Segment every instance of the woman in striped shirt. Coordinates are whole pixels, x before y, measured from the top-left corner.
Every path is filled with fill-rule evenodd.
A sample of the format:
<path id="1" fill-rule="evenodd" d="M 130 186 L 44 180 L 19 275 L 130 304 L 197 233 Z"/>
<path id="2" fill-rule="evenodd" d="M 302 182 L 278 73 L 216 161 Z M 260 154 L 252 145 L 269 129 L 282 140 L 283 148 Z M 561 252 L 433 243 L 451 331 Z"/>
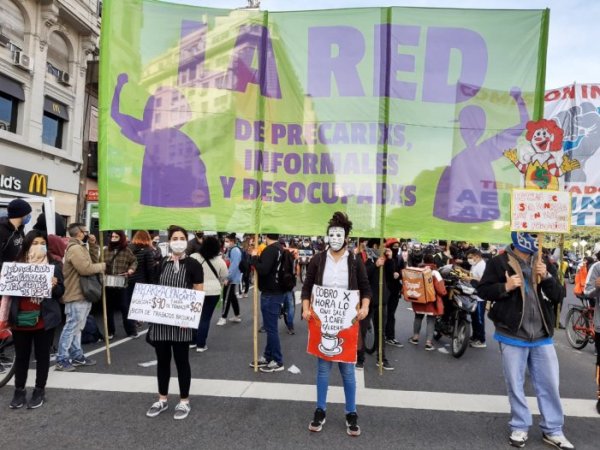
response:
<path id="1" fill-rule="evenodd" d="M 173 355 L 177 369 L 180 392 L 180 401 L 175 408 L 174 418 L 178 420 L 186 418 L 190 412 L 189 393 L 191 381 L 191 370 L 189 362 L 189 346 L 193 340 L 193 329 L 161 324 L 150 324 L 147 339 L 155 348 L 157 359 L 157 371 L 159 398 L 150 408 L 147 412 L 147 417 L 156 417 L 168 408 L 167 400 L 170 376 L 171 362 L 171 353 Z M 185 251 L 187 247 L 187 231 L 181 227 L 173 225 L 168 230 L 168 239 L 172 254 L 161 261 L 157 275 L 157 284 L 172 287 L 198 290 L 202 291 L 204 279 L 202 265 L 193 258 L 186 257 Z"/>

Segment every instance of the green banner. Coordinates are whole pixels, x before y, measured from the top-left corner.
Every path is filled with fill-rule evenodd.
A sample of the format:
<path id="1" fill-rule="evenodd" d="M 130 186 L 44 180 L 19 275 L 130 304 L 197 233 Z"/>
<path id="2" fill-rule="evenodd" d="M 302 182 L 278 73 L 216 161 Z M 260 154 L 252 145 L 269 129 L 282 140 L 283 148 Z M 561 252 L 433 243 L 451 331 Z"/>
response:
<path id="1" fill-rule="evenodd" d="M 165 228 L 173 223 L 195 229 L 316 235 L 325 233 L 325 223 L 335 210 L 346 211 L 354 223 L 356 236 L 402 236 L 497 241 L 505 240 L 509 224 L 510 189 L 520 186 L 520 173 L 503 152 L 515 148 L 528 120 L 536 118 L 543 96 L 548 10 L 475 10 L 408 8 L 374 8 L 287 12 L 209 9 L 142 0 L 106 1 L 101 41 L 99 190 L 101 229 Z"/>

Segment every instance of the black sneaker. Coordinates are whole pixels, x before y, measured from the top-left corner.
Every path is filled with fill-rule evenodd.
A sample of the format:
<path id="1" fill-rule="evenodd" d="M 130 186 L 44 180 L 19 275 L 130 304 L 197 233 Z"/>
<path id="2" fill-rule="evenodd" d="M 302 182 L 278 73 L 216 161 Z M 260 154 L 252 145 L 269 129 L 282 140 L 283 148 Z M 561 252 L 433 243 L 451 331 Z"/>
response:
<path id="1" fill-rule="evenodd" d="M 393 371 L 394 369 L 387 360 L 383 360 L 383 370 L 389 371 Z M 379 361 L 377 361 L 376 364 L 377 367 L 379 367 Z"/>
<path id="2" fill-rule="evenodd" d="M 264 357 L 260 357 L 257 361 L 257 367 L 259 368 L 266 367 L 269 363 Z M 248 365 L 252 368 L 254 368 L 254 361 L 253 361 Z"/>
<path id="3" fill-rule="evenodd" d="M 364 361 L 357 361 L 355 365 L 355 369 L 359 370 L 363 370 L 364 368 Z"/>
<path id="4" fill-rule="evenodd" d="M 387 339 L 385 340 L 386 344 L 400 348 L 403 348 L 404 346 L 402 343 L 394 338 L 390 339 Z"/>
<path id="5" fill-rule="evenodd" d="M 346 418 L 347 434 L 354 437 L 359 436 L 361 433 L 360 427 L 357 425 L 358 416 L 356 412 L 354 412 L 346 414 Z"/>
<path id="6" fill-rule="evenodd" d="M 31 398 L 27 404 L 27 409 L 34 409 L 38 408 L 43 405 L 43 404 L 45 400 L 45 390 L 42 388 L 38 388 L 36 387 L 33 392 Z"/>
<path id="7" fill-rule="evenodd" d="M 295 331 L 294 328 L 288 328 L 287 331 L 289 335 L 295 335 Z"/>
<path id="8" fill-rule="evenodd" d="M 319 408 L 317 408 L 314 414 L 313 420 L 309 424 L 309 430 L 315 432 L 320 432 L 322 429 L 323 425 L 326 421 L 326 413 L 323 409 Z"/>
<path id="9" fill-rule="evenodd" d="M 9 406 L 10 409 L 19 409 L 21 408 L 25 405 L 26 401 L 26 393 L 25 389 L 19 389 L 15 388 L 14 395 L 12 400 Z"/>
<path id="10" fill-rule="evenodd" d="M 89 366 L 93 366 L 96 365 L 96 361 L 93 359 L 82 356 L 83 357 L 72 359 L 71 362 L 72 366 L 77 367 Z"/>
<path id="11" fill-rule="evenodd" d="M 597 411 L 600 415 L 600 399 L 598 399 L 596 406 Z"/>
<path id="12" fill-rule="evenodd" d="M 266 333 L 266 328 L 265 330 L 264 326 L 261 326 L 258 332 L 261 333 Z"/>
<path id="13" fill-rule="evenodd" d="M 267 365 L 262 367 L 261 366 L 259 370 L 264 373 L 270 373 L 283 371 L 285 368 L 283 364 L 281 363 L 277 363 L 276 361 L 272 361 Z"/>

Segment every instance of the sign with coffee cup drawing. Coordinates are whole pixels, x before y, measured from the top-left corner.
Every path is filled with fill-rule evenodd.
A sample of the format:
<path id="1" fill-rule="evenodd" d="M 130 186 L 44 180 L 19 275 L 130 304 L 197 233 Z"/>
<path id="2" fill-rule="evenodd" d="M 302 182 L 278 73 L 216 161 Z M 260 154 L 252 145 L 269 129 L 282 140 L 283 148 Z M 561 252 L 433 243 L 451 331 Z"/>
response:
<path id="1" fill-rule="evenodd" d="M 308 322 L 309 335 L 307 353 L 330 361 L 356 363 L 359 323 L 356 319 L 360 298 L 359 291 L 319 286 L 315 285 L 313 288 L 311 306 L 312 318 Z"/>

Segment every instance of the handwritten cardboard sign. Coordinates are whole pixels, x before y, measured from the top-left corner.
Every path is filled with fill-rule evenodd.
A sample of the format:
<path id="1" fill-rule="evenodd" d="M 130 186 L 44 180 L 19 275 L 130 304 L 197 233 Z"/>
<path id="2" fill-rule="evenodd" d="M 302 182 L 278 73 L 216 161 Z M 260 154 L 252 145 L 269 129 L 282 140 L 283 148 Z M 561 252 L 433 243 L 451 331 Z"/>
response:
<path id="1" fill-rule="evenodd" d="M 571 194 L 565 191 L 545 190 L 514 189 L 512 193 L 511 216 L 511 230 L 516 231 L 520 231 L 546 233 L 569 233 L 571 222 Z"/>
<path id="2" fill-rule="evenodd" d="M 359 324 L 356 319 L 358 306 L 360 300 L 359 291 L 353 291 L 337 288 L 329 288 L 315 285 L 313 289 L 311 307 L 313 316 L 308 323 L 309 335 L 307 353 L 332 361 L 356 363 Z"/>
<path id="3" fill-rule="evenodd" d="M 2 265 L 2 270 L 0 274 L 0 294 L 21 297 L 28 297 L 47 298 L 51 297 L 52 285 L 52 279 L 54 276 L 54 266 L 49 264 L 32 264 L 7 262 Z"/>
<path id="4" fill-rule="evenodd" d="M 133 293 L 128 318 L 132 320 L 197 329 L 198 328 L 205 295 L 203 291 L 137 283 Z"/>

